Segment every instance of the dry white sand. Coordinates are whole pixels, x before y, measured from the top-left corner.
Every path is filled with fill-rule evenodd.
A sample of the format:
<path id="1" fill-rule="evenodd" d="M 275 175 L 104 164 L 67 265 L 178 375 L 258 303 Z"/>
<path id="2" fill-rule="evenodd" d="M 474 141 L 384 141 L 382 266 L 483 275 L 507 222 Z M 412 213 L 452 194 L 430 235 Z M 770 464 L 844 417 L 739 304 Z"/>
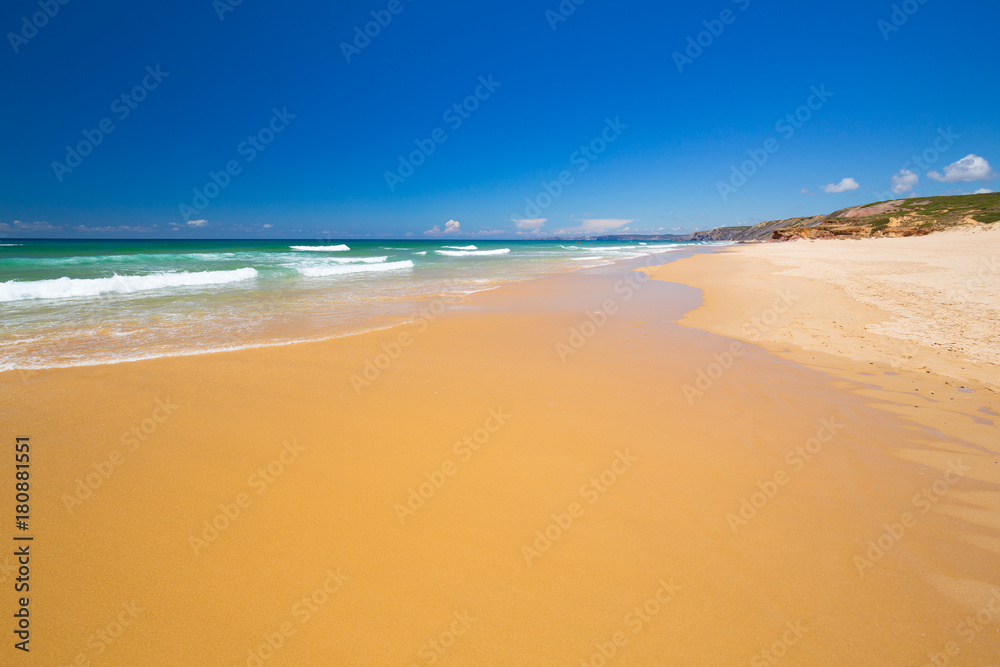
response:
<path id="1" fill-rule="evenodd" d="M 863 323 L 865 331 L 947 351 L 976 363 L 1000 364 L 1000 227 L 959 229 L 921 237 L 854 240 L 837 242 L 821 241 L 741 246 L 736 252 L 752 257 L 764 258 L 784 269 L 779 274 L 823 281 L 843 290 L 853 299 L 884 311 L 888 318 L 882 321 Z M 803 326 L 819 330 L 824 323 L 802 320 Z"/>
<path id="2" fill-rule="evenodd" d="M 693 285 L 704 290 L 705 306 L 688 314 L 681 322 L 685 325 L 757 343 L 775 352 L 809 364 L 815 352 L 829 354 L 854 362 L 889 365 L 892 369 L 935 373 L 952 381 L 976 381 L 1000 394 L 1000 347 L 997 333 L 1000 328 L 1000 226 L 967 228 L 920 237 L 852 240 L 829 240 L 737 245 L 717 254 L 697 256 L 649 271 L 654 277 Z"/>

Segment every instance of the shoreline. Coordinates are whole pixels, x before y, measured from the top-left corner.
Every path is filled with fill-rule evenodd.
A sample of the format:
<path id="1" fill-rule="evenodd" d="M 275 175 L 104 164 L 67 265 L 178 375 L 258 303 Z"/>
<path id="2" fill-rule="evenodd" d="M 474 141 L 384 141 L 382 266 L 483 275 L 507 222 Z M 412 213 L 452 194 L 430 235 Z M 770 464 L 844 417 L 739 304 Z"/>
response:
<path id="1" fill-rule="evenodd" d="M 314 337 L 275 339 L 277 333 L 286 330 L 287 326 L 276 327 L 270 334 L 253 341 L 227 346 L 227 341 L 236 338 L 252 338 L 251 334 L 234 333 L 221 338 L 216 346 L 190 350 L 151 351 L 147 354 L 123 358 L 98 358 L 64 363 L 0 368 L 0 373 L 11 372 L 30 375 L 46 370 L 133 363 L 165 358 L 185 357 L 279 347 L 322 342 L 380 331 L 408 325 L 424 316 L 426 310 L 444 304 L 445 309 L 455 306 L 461 308 L 464 302 L 475 295 L 510 286 L 542 280 L 563 275 L 568 275 L 636 261 L 645 261 L 648 257 L 667 254 L 688 248 L 711 247 L 709 243 L 692 243 L 681 245 L 638 258 L 594 259 L 600 263 L 594 265 L 556 269 L 549 273 L 525 278 L 509 279 L 501 283 L 469 290 L 469 285 L 463 285 L 463 291 L 457 294 L 447 291 L 424 295 L 404 308 L 397 306 L 390 311 L 376 315 L 370 315 L 349 325 L 334 328 L 325 332 L 314 332 Z M 271 303 L 279 295 L 270 295 L 263 298 L 264 308 L 275 308 Z M 459 284 L 444 279 L 441 285 L 441 290 Z M 393 320 L 388 324 L 379 324 L 386 319 Z M 65 344 L 57 342 L 53 346 L 58 348 Z"/>
<path id="2" fill-rule="evenodd" d="M 983 278 L 981 266 L 992 267 L 991 277 L 1000 269 L 1000 228 L 944 232 L 919 238 L 801 242 L 729 246 L 713 257 L 700 257 L 647 271 L 655 279 L 679 281 L 702 289 L 706 305 L 689 313 L 678 323 L 758 345 L 778 356 L 824 372 L 845 381 L 855 392 L 887 402 L 887 407 L 945 432 L 956 432 L 986 444 L 991 439 L 976 428 L 1000 416 L 1000 365 L 992 362 L 993 323 L 1000 320 L 1000 289 Z M 950 343 L 956 331 L 963 335 L 965 348 L 990 354 L 990 362 L 964 355 Z M 896 280 L 898 268 L 924 277 L 905 287 Z M 926 322 L 939 327 L 928 335 Z M 903 316 L 903 325 L 891 324 Z"/>
<path id="3" fill-rule="evenodd" d="M 400 327 L 317 343 L 133 363 L 40 371 L 28 384 L 0 373 L 6 435 L 30 435 L 37 452 L 33 465 L 39 514 L 35 527 L 51 547 L 34 564 L 41 587 L 32 610 L 40 659 L 61 664 L 96 655 L 87 641 L 116 618 L 125 603 L 141 610 L 103 655 L 116 663 L 231 664 L 298 664 L 428 664 L 429 654 L 460 664 L 566 664 L 612 650 L 632 664 L 731 664 L 751 661 L 781 641 L 789 623 L 802 631 L 785 649 L 796 664 L 828 664 L 832 655 L 860 665 L 920 657 L 951 640 L 955 623 L 985 605 L 996 582 L 988 557 L 970 558 L 970 549 L 990 551 L 994 463 L 976 435 L 936 429 L 839 379 L 747 343 L 736 356 L 733 339 L 674 324 L 688 313 L 706 311 L 696 288 L 641 278 L 637 259 L 630 266 L 614 265 L 511 285 L 477 295 L 435 321 L 410 345 L 399 344 Z M 945 476 L 957 456 L 962 473 L 926 514 L 911 506 L 910 496 Z M 734 360 L 692 406 L 682 391 L 729 351 Z M 666 268 L 734 260 L 730 252 L 670 252 Z M 374 354 L 391 360 L 371 384 L 356 392 L 350 380 Z M 868 547 L 898 522 L 906 532 L 879 556 Z M 985 656 L 990 641 L 984 637 L 961 655 Z M 178 644 L 178 633 L 206 639 Z"/>

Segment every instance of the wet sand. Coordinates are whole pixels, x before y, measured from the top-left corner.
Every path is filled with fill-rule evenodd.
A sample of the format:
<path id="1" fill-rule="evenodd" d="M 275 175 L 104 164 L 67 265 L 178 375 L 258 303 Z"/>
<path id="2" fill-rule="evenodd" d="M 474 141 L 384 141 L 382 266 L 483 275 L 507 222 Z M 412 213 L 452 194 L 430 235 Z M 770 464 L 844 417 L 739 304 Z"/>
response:
<path id="1" fill-rule="evenodd" d="M 623 265 L 494 290 L 442 311 L 431 303 L 416 324 L 326 342 L 98 367 L 0 374 L 4 441 L 28 434 L 33 447 L 32 650 L 29 659 L 5 646 L 12 664 L 383 665 L 542 665 L 925 664 L 945 649 L 954 664 L 989 664 L 1000 645 L 1000 530 L 995 405 L 981 392 L 921 401 L 881 385 L 904 370 L 869 366 L 870 375 L 844 379 L 851 363 L 831 355 L 821 370 L 748 342 L 674 323 L 701 304 L 697 288 L 653 280 Z M 673 263 L 674 279 L 699 262 L 727 263 L 723 253 Z M 984 609 L 993 616 L 969 637 L 959 624 Z M 937 376 L 913 372 L 912 382 L 931 383 Z M 700 287 L 696 270 L 680 281 Z"/>

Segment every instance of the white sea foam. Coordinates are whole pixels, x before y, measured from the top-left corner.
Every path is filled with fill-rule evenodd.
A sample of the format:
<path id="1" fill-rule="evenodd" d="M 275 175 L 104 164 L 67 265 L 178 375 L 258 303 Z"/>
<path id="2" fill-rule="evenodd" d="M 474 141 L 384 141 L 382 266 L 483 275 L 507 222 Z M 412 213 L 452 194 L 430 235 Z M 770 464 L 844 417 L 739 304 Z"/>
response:
<path id="1" fill-rule="evenodd" d="M 32 342 L 36 342 L 45 339 L 42 337 L 31 337 L 31 338 L 0 342 L 0 347 L 10 347 L 8 346 L 27 344 Z"/>
<path id="2" fill-rule="evenodd" d="M 322 277 L 367 272 L 387 271 L 412 268 L 414 265 L 412 261 L 407 260 L 398 262 L 358 265 L 321 266 L 305 267 L 297 269 L 300 274 L 310 277 Z"/>
<path id="3" fill-rule="evenodd" d="M 350 249 L 347 245 L 339 244 L 340 245 L 320 246 L 290 246 L 291 249 L 298 251 L 331 252 L 349 251 Z"/>
<path id="4" fill-rule="evenodd" d="M 435 253 L 447 256 L 481 256 L 502 255 L 510 252 L 510 248 L 503 248 L 505 249 L 487 250 L 436 250 Z"/>
<path id="5" fill-rule="evenodd" d="M 157 351 L 144 354 L 121 354 L 109 357 L 95 358 L 79 358 L 68 361 L 62 360 L 58 363 L 26 363 L 20 360 L 4 362 L 0 360 L 0 372 L 22 369 L 29 370 L 41 370 L 55 368 L 83 367 L 138 362 L 167 357 L 187 357 L 252 349 L 269 348 L 325 341 L 348 336 L 392 329 L 393 325 L 359 329 L 326 336 L 251 343 L 240 345 L 226 345 L 190 350 Z"/>
<path id="6" fill-rule="evenodd" d="M 0 246 L 5 247 L 18 247 L 24 245 L 22 244 L 18 244 L 0 243 Z"/>
<path id="7" fill-rule="evenodd" d="M 420 251 L 413 254 L 418 255 L 426 255 L 427 253 L 427 251 Z"/>
<path id="8" fill-rule="evenodd" d="M 385 262 L 388 258 L 388 256 L 378 256 L 376 257 L 365 257 L 343 258 L 330 258 L 328 261 L 339 263 L 356 263 L 375 264 Z"/>
<path id="9" fill-rule="evenodd" d="M 0 257 L 0 261 L 4 261 L 22 265 L 27 264 L 59 267 L 65 265 L 86 265 L 116 263 L 114 264 L 129 263 L 148 265 L 154 263 L 174 263 L 181 260 L 198 260 L 202 261 L 221 260 L 226 260 L 237 257 L 237 253 L 172 253 L 113 255 L 92 255 L 40 258 L 22 258 L 12 257 L 4 258 Z"/>
<path id="10" fill-rule="evenodd" d="M 469 251 L 478 250 L 478 247 L 474 245 L 469 245 L 467 246 L 443 246 L 443 248 L 448 249 L 456 250 Z"/>
<path id="11" fill-rule="evenodd" d="M 111 278 L 79 279 L 63 278 L 25 282 L 17 281 L 0 282 L 0 302 L 37 299 L 56 299 L 78 297 L 90 297 L 108 293 L 119 293 L 123 294 L 167 288 L 211 285 L 231 283 L 254 278 L 259 274 L 252 268 L 243 268 L 238 270 L 194 272 L 160 273 L 144 275 L 121 276 L 116 274 Z"/>

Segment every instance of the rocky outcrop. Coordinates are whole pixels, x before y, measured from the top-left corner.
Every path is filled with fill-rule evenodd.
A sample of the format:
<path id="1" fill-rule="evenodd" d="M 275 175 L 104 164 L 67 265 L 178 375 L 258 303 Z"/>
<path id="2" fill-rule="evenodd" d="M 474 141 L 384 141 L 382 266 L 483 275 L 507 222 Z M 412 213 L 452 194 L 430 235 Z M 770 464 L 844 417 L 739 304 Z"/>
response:
<path id="1" fill-rule="evenodd" d="M 775 230 L 788 227 L 803 227 L 811 225 L 817 218 L 794 218 L 782 220 L 765 222 L 754 226 L 734 227 L 725 227 L 705 232 L 696 232 L 690 236 L 690 240 L 701 241 L 727 241 L 746 242 L 770 240 Z"/>

